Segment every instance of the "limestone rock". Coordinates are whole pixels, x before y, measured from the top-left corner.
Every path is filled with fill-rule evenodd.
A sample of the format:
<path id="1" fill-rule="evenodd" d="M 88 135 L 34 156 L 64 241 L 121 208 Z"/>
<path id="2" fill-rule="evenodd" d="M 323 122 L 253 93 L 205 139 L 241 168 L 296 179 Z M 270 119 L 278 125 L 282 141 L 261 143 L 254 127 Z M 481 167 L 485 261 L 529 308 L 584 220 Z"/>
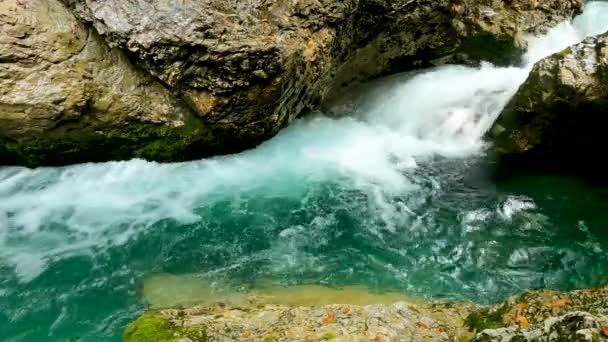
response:
<path id="1" fill-rule="evenodd" d="M 608 288 L 598 288 L 596 289 L 580 290 L 563 293 L 549 290 L 528 292 L 510 298 L 499 308 L 503 308 L 499 316 L 500 326 L 484 329 L 483 323 L 475 327 L 480 331 L 472 341 L 481 342 L 536 341 L 540 342 L 561 341 L 602 341 L 602 327 L 608 325 Z M 521 325 L 523 316 L 528 325 Z M 466 320 L 470 323 L 474 313 Z M 486 323 L 479 320 L 477 322 Z"/>
<path id="2" fill-rule="evenodd" d="M 604 150 L 608 145 L 604 136 L 608 119 L 608 33 L 590 38 L 561 52 L 548 57 L 537 63 L 526 81 L 499 117 L 492 130 L 491 134 L 496 143 L 499 153 L 508 158 L 518 159 L 527 162 L 534 161 L 551 165 L 559 162 L 562 167 L 573 162 L 588 162 L 596 153 Z"/>
<path id="3" fill-rule="evenodd" d="M 585 342 L 598 342 L 604 340 L 608 341 L 608 338 L 604 338 L 601 334 L 601 327 L 608 323 L 608 316 L 601 315 L 597 316 L 591 314 L 587 312 L 577 311 L 575 312 L 570 312 L 561 316 L 549 318 L 544 322 L 544 326 L 539 326 L 532 329 L 521 329 L 517 327 L 512 327 L 484 330 L 475 337 L 471 342 L 537 342 L 556 342 L 560 341 Z"/>
<path id="4" fill-rule="evenodd" d="M 452 341 L 456 339 L 467 339 L 472 335 L 462 328 L 462 311 L 467 309 L 457 309 L 439 305 L 433 308 L 400 302 L 390 305 L 332 305 L 305 307 L 266 304 L 253 308 L 233 307 L 220 305 L 212 306 L 200 306 L 182 310 L 164 310 L 151 318 L 171 323 L 171 328 L 154 332 L 153 336 L 165 336 L 168 329 L 175 332 L 173 336 L 181 338 L 184 330 L 204 330 L 209 341 L 237 341 L 241 340 L 260 341 L 293 342 L 322 341 L 329 340 L 338 342 L 379 341 Z M 129 327 L 128 332 L 142 331 L 151 317 L 148 313 Z M 125 341 L 136 341 L 127 335 Z M 449 317 L 449 320 L 439 320 L 438 317 Z"/>
<path id="5" fill-rule="evenodd" d="M 255 0 L 251 1 L 229 0 L 180 1 L 164 0 L 110 0 L 102 1 L 80 0 L 66 0 L 81 18 L 91 23 L 110 43 L 127 51 L 139 65 L 161 80 L 187 101 L 198 114 L 216 124 L 227 125 L 234 129 L 233 135 L 256 142 L 271 135 L 305 110 L 314 108 L 340 85 L 419 67 L 450 62 L 475 63 L 482 59 L 504 64 L 514 62 L 525 47 L 524 34 L 540 32 L 580 11 L 582 0 L 527 1 L 419 0 L 400 1 L 388 0 Z"/>
<path id="6" fill-rule="evenodd" d="M 181 154 L 208 140 L 209 131 L 189 108 L 151 76 L 131 65 L 123 53 L 116 49 L 110 49 L 96 33 L 78 21 L 62 3 L 52 0 L 5 0 L 0 3 L 0 162 L 29 165 L 54 164 L 138 157 L 171 160 L 180 158 Z"/>
<path id="7" fill-rule="evenodd" d="M 184 309 L 180 308 L 155 311 L 144 314 L 126 329 L 125 342 L 138 341 L 134 336 L 148 336 L 148 340 L 159 340 L 184 339 L 194 333 L 205 336 L 204 341 L 275 341 L 279 342 L 316 341 L 458 341 L 495 342 L 536 341 L 540 342 L 561 341 L 608 341 L 603 331 L 608 328 L 608 287 L 562 293 L 549 290 L 528 292 L 511 298 L 499 305 L 490 307 L 458 302 L 437 303 L 419 300 L 400 301 L 393 304 L 353 305 L 349 304 L 309 305 L 285 305 L 287 289 L 280 297 L 249 295 L 246 301 L 231 302 L 229 298 L 220 298 L 221 303 L 209 303 Z M 273 300 L 283 302 L 283 304 L 273 304 Z"/>
<path id="8" fill-rule="evenodd" d="M 338 94 L 341 86 L 387 74 L 428 65 L 459 62 L 475 63 L 482 59 L 504 64 L 516 61 L 525 46 L 524 35 L 540 31 L 581 11 L 582 0 L 511 1 L 473 0 L 185 0 L 56 0 L 4 0 L 0 5 L 0 164 L 23 164 L 32 166 L 139 157 L 156 160 L 181 160 L 237 151 L 252 147 L 275 134 L 301 113 L 315 108 L 331 94 Z"/>

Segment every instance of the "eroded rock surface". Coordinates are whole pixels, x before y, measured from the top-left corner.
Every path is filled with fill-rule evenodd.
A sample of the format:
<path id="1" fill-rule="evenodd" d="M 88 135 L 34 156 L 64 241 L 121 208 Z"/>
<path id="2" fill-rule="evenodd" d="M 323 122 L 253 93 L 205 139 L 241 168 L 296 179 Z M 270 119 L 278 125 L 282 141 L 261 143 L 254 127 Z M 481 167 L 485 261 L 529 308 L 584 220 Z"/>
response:
<path id="1" fill-rule="evenodd" d="M 559 53 L 546 58 L 537 63 L 526 81 L 503 112 L 491 130 L 499 152 L 508 157 L 528 162 L 544 163 L 549 166 L 558 163 L 564 167 L 580 162 L 588 162 L 592 160 L 608 146 L 605 137 L 605 133 L 608 121 L 608 46 L 608 34 L 592 37 Z"/>
<path id="2" fill-rule="evenodd" d="M 273 134 L 286 123 L 306 109 L 314 108 L 336 86 L 412 68 L 450 62 L 474 63 L 482 59 L 504 64 L 514 61 L 525 49 L 524 33 L 537 33 L 577 13 L 582 5 L 581 0 L 515 1 L 508 4 L 502 1 L 456 1 L 326 0 L 183 1 L 178 4 L 169 0 L 115 0 L 107 1 L 69 0 L 75 12 L 84 20 L 92 23 L 109 42 L 129 52 L 140 65 L 181 94 L 201 117 L 209 118 L 215 123 L 233 126 L 235 136 L 252 137 Z"/>
<path id="3" fill-rule="evenodd" d="M 0 2 L 0 162 L 30 165 L 54 164 L 138 157 L 165 160 L 180 159 L 182 154 L 190 154 L 192 148 L 209 146 L 209 129 L 173 94 L 146 72 L 139 70 L 130 63 L 123 53 L 116 49 L 110 49 L 96 33 L 78 21 L 63 4 L 52 0 L 6 0 Z"/>
<path id="4" fill-rule="evenodd" d="M 582 0 L 513 1 L 431 0 L 271 0 L 183 0 L 63 0 L 64 8 L 58 0 L 5 0 L 0 5 L 0 78 L 1 162 L 34 165 L 140 157 L 157 160 L 179 160 L 237 151 L 251 147 L 270 137 L 300 114 L 313 108 L 343 85 L 391 73 L 428 65 L 456 62 L 475 63 L 483 58 L 503 65 L 515 61 L 525 47 L 524 34 L 538 33 L 580 11 Z"/>

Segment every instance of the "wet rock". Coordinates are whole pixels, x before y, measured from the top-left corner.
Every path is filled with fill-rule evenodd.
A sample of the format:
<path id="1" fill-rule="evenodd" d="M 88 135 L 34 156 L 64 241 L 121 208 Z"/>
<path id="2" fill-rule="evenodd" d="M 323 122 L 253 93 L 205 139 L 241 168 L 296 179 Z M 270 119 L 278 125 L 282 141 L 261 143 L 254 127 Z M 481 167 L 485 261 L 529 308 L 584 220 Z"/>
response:
<path id="1" fill-rule="evenodd" d="M 500 116 L 493 128 L 491 134 L 496 144 L 498 152 L 507 160 L 513 160 L 520 165 L 525 164 L 566 167 L 580 163 L 587 163 L 597 158 L 596 152 L 602 151 L 608 144 L 604 138 L 608 120 L 606 113 L 608 109 L 608 34 L 589 38 L 579 44 L 572 46 L 537 63 L 526 81 Z"/>

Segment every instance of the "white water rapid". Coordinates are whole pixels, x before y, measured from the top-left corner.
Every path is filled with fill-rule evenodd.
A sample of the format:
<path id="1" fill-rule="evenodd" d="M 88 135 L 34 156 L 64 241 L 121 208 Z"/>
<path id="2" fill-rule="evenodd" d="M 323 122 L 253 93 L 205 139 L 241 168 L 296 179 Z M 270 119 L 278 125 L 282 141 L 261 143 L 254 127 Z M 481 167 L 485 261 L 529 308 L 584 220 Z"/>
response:
<path id="1" fill-rule="evenodd" d="M 484 148 L 481 138 L 525 78 L 534 62 L 583 39 L 608 30 L 608 2 L 589 2 L 584 13 L 573 21 L 563 23 L 543 37 L 531 39 L 525 67 L 499 68 L 487 63 L 479 68 L 448 66 L 427 71 L 405 81 L 395 81 L 390 91 L 369 100 L 360 110 L 360 116 L 336 119 L 315 115 L 298 120 L 274 138 L 255 149 L 238 154 L 184 163 L 161 164 L 139 160 L 77 165 L 59 168 L 28 169 L 17 167 L 0 167 L 0 266 L 13 271 L 21 283 L 31 281 L 55 261 L 75 255 L 94 253 L 123 244 L 141 234 L 147 233 L 161 220 L 170 219 L 182 223 L 192 223 L 204 219 L 196 208 L 224 201 L 235 210 L 245 210 L 238 204 L 246 200 L 244 194 L 256 193 L 265 198 L 290 198 L 305 202 L 312 185 L 330 181 L 340 183 L 342 187 L 365 195 L 371 211 L 377 215 L 369 226 L 380 239 L 382 230 L 395 231 L 402 228 L 401 223 L 408 222 L 412 233 L 425 218 L 413 213 L 424 198 L 413 196 L 406 201 L 394 201 L 395 196 L 411 193 L 444 191 L 436 177 L 441 177 L 441 169 L 433 175 L 420 173 L 419 166 L 435 156 L 460 158 L 482 153 Z M 531 205 L 524 200 L 510 199 L 500 211 L 511 217 L 514 210 L 525 210 Z M 487 211 L 463 213 L 472 222 L 483 218 Z M 299 227 L 284 227 L 281 238 L 300 232 Z M 277 246 L 277 253 L 287 253 L 292 245 Z M 313 224 L 322 225 L 324 217 Z"/>

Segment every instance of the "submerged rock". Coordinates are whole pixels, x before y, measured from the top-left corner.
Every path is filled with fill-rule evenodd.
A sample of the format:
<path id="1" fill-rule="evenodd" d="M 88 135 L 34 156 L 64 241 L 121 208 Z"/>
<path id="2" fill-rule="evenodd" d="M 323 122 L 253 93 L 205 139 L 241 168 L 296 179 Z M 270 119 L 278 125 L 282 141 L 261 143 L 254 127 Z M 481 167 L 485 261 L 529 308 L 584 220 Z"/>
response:
<path id="1" fill-rule="evenodd" d="M 513 1 L 429 0 L 394 1 L 384 0 L 272 0 L 205 0 L 201 1 L 145 0 L 62 0 L 67 8 L 56 0 L 5 0 L 0 3 L 0 125 L 0 164 L 42 165 L 139 157 L 156 160 L 180 160 L 236 151 L 251 147 L 270 137 L 304 111 L 312 109 L 343 85 L 421 66 L 454 62 L 476 63 L 483 58 L 503 65 L 515 61 L 525 47 L 524 34 L 538 32 L 581 11 L 582 0 Z"/>
<path id="2" fill-rule="evenodd" d="M 589 38 L 580 43 L 542 60 L 536 64 L 528 78 L 497 120 L 491 132 L 499 153 L 505 158 L 535 164 L 553 165 L 558 164 L 563 168 L 582 162 L 588 162 L 596 158 L 608 145 L 605 138 L 605 133 L 608 122 L 608 46 L 608 33 L 598 36 Z"/>
<path id="3" fill-rule="evenodd" d="M 510 298 L 502 304 L 492 307 L 487 307 L 466 303 L 437 303 L 418 301 L 400 301 L 393 304 L 370 304 L 366 305 L 338 304 L 272 304 L 273 297 L 250 295 L 247 301 L 238 300 L 240 304 L 230 302 L 210 303 L 185 309 L 166 309 L 147 313 L 127 328 L 124 341 L 145 341 L 178 339 L 182 341 L 321 341 L 325 340 L 346 341 L 568 341 L 608 341 L 608 303 L 608 287 L 562 293 L 554 291 L 532 291 Z M 273 299 L 278 302 L 284 301 L 290 291 L 286 291 Z M 133 339 L 134 333 L 147 334 L 149 339 Z M 192 332 L 198 332 L 205 339 L 189 339 Z M 159 327 L 160 331 L 150 332 L 150 326 Z M 304 291 L 303 286 L 294 292 Z"/>

